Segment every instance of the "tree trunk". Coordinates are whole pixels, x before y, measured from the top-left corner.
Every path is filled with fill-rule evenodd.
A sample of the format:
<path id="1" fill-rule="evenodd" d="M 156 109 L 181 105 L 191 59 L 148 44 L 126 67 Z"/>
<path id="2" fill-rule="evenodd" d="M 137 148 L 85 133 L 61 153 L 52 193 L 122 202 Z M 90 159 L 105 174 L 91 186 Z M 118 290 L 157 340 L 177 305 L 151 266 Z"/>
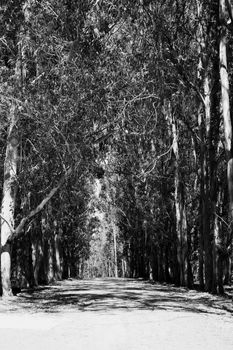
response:
<path id="1" fill-rule="evenodd" d="M 229 7 L 230 3 L 223 0 L 219 0 L 219 18 L 221 26 L 220 32 L 219 51 L 220 80 L 221 88 L 221 97 L 222 113 L 224 125 L 225 144 L 225 148 L 227 163 L 227 181 L 228 187 L 229 209 L 229 214 L 231 235 L 232 235 L 233 225 L 233 160 L 232 137 L 232 124 L 230 112 L 229 84 L 228 68 L 227 61 L 227 28 L 226 28 L 228 17 L 228 13 L 232 19 L 232 12 L 227 12 L 232 9 Z M 221 283 L 223 278 L 223 263 L 222 258 L 223 257 L 219 256 L 219 278 Z M 220 290 L 223 294 L 223 286 L 220 284 L 219 287 Z"/>
<path id="2" fill-rule="evenodd" d="M 17 184 L 17 170 L 18 154 L 19 134 L 17 129 L 18 113 L 18 109 L 14 100 L 12 99 L 9 117 L 9 127 L 4 168 L 4 175 L 3 194 L 1 210 L 1 273 L 3 297 L 10 297 L 12 294 L 10 279 L 11 275 L 11 245 L 8 240 L 12 235 L 14 231 L 14 215 L 16 198 Z M 25 46 L 24 40 L 28 34 L 22 24 L 18 34 L 17 51 L 17 57 L 15 67 L 15 83 L 20 92 L 23 101 L 24 79 L 26 75 L 25 60 Z M 26 0 L 22 8 L 25 23 L 28 23 L 30 19 L 30 0 Z"/>
<path id="3" fill-rule="evenodd" d="M 17 120 L 17 108 L 13 105 L 10 110 L 9 123 L 10 123 L 9 127 L 5 160 L 4 165 L 4 175 L 3 194 L 1 210 L 1 274 L 3 297 L 8 297 L 12 296 L 11 284 L 10 280 L 11 274 L 11 246 L 7 239 L 11 236 L 14 226 L 14 216 L 16 196 L 17 186 L 17 172 L 18 150 L 18 135 L 16 126 Z"/>
<path id="4" fill-rule="evenodd" d="M 118 278 L 118 267 L 117 250 L 117 227 L 115 223 L 112 224 L 113 236 L 113 242 L 114 248 L 113 246 L 114 254 L 114 268 L 115 278 Z"/>
<path id="5" fill-rule="evenodd" d="M 176 230 L 177 252 L 177 256 L 179 271 L 179 284 L 183 286 L 187 286 L 187 255 L 188 251 L 187 246 L 187 225 L 186 214 L 185 201 L 184 184 L 181 178 L 180 169 L 180 160 L 179 151 L 178 136 L 178 132 L 175 120 L 171 110 L 170 102 L 169 101 L 166 107 L 167 118 L 170 124 L 171 128 L 173 144 L 172 148 L 173 150 L 175 170 L 174 180 L 175 188 L 175 201 L 176 223 Z"/>
<path id="6" fill-rule="evenodd" d="M 220 33 L 219 53 L 220 73 L 221 93 L 222 111 L 224 126 L 225 142 L 225 146 L 227 161 L 227 178 L 229 198 L 229 208 L 230 220 L 232 223 L 233 217 L 233 163 L 232 140 L 232 125 L 230 113 L 229 85 L 229 81 L 227 65 L 227 34 L 226 30 L 227 12 L 225 0 L 220 0 L 219 4 L 220 9 L 219 14 L 222 25 Z"/>
<path id="7" fill-rule="evenodd" d="M 47 275 L 47 279 L 48 283 L 50 283 L 54 281 L 54 246 L 53 237 L 50 237 L 48 240 L 47 245 L 48 243 L 47 247 L 48 251 L 47 252 L 48 256 L 47 265 L 48 263 Z"/>
<path id="8" fill-rule="evenodd" d="M 32 246 L 32 261 L 33 267 L 34 281 L 36 286 L 38 286 L 39 282 L 39 273 L 41 266 L 43 258 L 43 256 L 41 240 L 34 241 L 33 239 Z"/>
<path id="9" fill-rule="evenodd" d="M 40 282 L 41 282 L 39 274 L 42 266 L 43 264 L 43 237 L 42 232 L 41 217 L 39 216 L 34 222 L 32 225 L 31 234 L 31 245 L 32 261 L 34 280 L 34 282 L 37 287 Z"/>
<path id="10" fill-rule="evenodd" d="M 205 189 L 205 177 L 206 179 L 205 173 L 206 169 L 205 162 L 205 142 L 204 129 L 203 106 L 203 101 L 201 101 L 198 110 L 198 124 L 199 128 L 200 150 L 200 173 L 199 177 L 200 185 L 200 191 L 199 214 L 200 219 L 199 222 L 199 229 L 198 242 L 199 246 L 198 257 L 199 262 L 198 269 L 198 275 L 200 287 L 202 291 L 204 288 L 204 225 L 204 221 L 207 214 L 205 208 L 206 210 Z M 203 87 L 203 81 L 204 61 L 203 57 L 205 46 L 205 42 L 203 34 L 203 25 L 202 21 L 203 5 L 201 1 L 197 0 L 198 29 L 197 35 L 199 59 L 197 72 L 197 76 L 199 83 L 199 89 L 201 90 Z M 207 105 L 204 100 L 204 105 L 205 113 L 206 115 L 206 107 Z"/>
<path id="11" fill-rule="evenodd" d="M 61 254 L 60 247 L 60 241 L 59 236 L 56 232 L 55 234 L 54 241 L 55 248 L 54 246 L 55 252 L 55 276 L 56 280 L 61 280 L 62 274 Z"/>
<path id="12" fill-rule="evenodd" d="M 222 285 L 222 277 L 220 278 L 219 268 L 220 266 L 219 264 L 220 260 L 218 254 L 217 248 L 219 239 L 219 225 L 218 218 L 219 217 L 215 216 L 214 223 L 214 236 L 212 248 L 213 260 L 213 286 L 212 291 L 213 293 L 217 293 L 217 283 L 219 287 L 220 286 Z"/>
<path id="13" fill-rule="evenodd" d="M 205 4 L 201 1 L 197 0 L 197 12 L 199 21 L 198 30 L 198 38 L 199 48 L 198 46 L 199 60 L 197 74 L 199 85 L 199 90 L 203 92 L 203 98 L 198 111 L 199 138 L 200 140 L 200 207 L 199 211 L 200 219 L 199 248 L 199 281 L 202 288 L 205 281 L 205 290 L 210 292 L 216 290 L 216 278 L 215 258 L 214 239 L 213 241 L 214 231 L 214 217 L 216 202 L 215 186 L 216 166 L 216 138 L 219 128 L 219 118 L 216 114 L 216 101 L 218 101 L 216 90 L 218 79 L 214 71 L 215 67 L 216 59 L 208 60 L 207 44 L 207 25 L 205 15 L 207 8 L 210 14 L 209 21 L 216 21 L 216 10 L 215 5 Z M 209 67 L 211 67 L 213 74 L 209 76 Z M 211 33 L 209 34 L 211 40 L 215 43 Z M 212 89 L 210 89 L 210 83 L 212 83 Z"/>

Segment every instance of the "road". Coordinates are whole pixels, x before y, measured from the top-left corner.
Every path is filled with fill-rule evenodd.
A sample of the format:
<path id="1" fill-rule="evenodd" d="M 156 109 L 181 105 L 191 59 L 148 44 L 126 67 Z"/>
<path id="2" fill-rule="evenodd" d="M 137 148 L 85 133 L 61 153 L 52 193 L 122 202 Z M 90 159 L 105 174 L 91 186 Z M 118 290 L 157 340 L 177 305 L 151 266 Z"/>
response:
<path id="1" fill-rule="evenodd" d="M 42 287 L 31 293 L 25 292 L 10 301 L 0 301 L 0 348 L 6 350 L 12 349 L 23 350 L 61 350 L 127 350 L 147 350 L 154 349 L 163 350 L 178 349 L 233 350 L 233 307 L 232 300 L 199 292 L 162 284 L 153 284 L 141 280 L 125 279 L 96 279 L 94 280 L 71 280 L 63 281 L 47 287 Z"/>

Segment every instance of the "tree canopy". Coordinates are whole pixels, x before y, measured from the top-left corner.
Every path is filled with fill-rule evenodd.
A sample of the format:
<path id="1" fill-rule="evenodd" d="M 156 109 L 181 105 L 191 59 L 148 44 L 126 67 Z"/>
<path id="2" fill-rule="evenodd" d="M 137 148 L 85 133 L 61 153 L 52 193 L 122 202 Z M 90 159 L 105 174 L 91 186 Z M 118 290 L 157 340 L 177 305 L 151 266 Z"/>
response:
<path id="1" fill-rule="evenodd" d="M 2 2 L 0 8 L 0 167 L 2 203 L 1 212 L 1 268 L 3 296 L 11 296 L 11 284 L 23 287 L 69 277 L 93 277 L 100 276 L 141 277 L 191 287 L 198 285 L 201 289 L 215 293 L 224 293 L 223 285 L 230 282 L 232 273 L 233 166 L 231 110 L 232 106 L 232 37 L 233 5 L 230 0 L 160 1 L 138 0 L 133 3 L 127 0 L 114 1 L 12 0 Z"/>

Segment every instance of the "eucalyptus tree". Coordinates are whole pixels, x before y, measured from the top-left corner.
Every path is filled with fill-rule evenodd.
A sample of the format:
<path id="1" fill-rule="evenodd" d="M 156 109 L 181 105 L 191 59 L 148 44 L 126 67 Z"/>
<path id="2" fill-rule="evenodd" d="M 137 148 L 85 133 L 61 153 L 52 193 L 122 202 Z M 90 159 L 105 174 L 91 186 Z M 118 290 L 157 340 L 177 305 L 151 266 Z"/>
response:
<path id="1" fill-rule="evenodd" d="M 3 186 L 2 219 L 2 277 L 5 296 L 10 293 L 10 253 L 12 241 L 18 241 L 13 247 L 14 253 L 19 240 L 30 258 L 36 284 L 43 279 L 39 274 L 44 263 L 45 281 L 77 274 L 91 250 L 90 244 L 93 220 L 90 204 L 93 196 L 92 185 L 97 180 L 96 168 L 104 172 L 102 181 L 103 195 L 109 197 L 105 208 L 108 233 L 104 248 L 113 246 L 110 232 L 114 230 L 114 252 L 115 274 L 121 271 L 125 275 L 146 277 L 191 286 L 196 279 L 208 291 L 223 291 L 223 252 L 231 247 L 231 232 L 226 212 L 226 203 L 232 201 L 231 156 L 230 82 L 232 68 L 230 62 L 228 73 L 226 51 L 228 37 L 231 27 L 232 14 L 230 1 L 135 1 L 134 7 L 130 1 L 88 1 L 84 2 L 53 0 L 41 1 L 10 1 L 2 7 L 1 77 L 2 127 L 1 146 L 5 153 L 5 177 Z M 228 165 L 228 177 L 221 183 L 225 169 L 224 150 Z M 225 144 L 223 148 L 223 128 L 225 132 Z M 94 222 L 95 230 L 99 223 Z M 41 213 L 49 201 L 47 208 Z"/>
<path id="2" fill-rule="evenodd" d="M 85 138 L 89 136 L 88 129 L 92 122 L 86 116 L 88 93 L 85 89 L 91 74 L 86 78 L 82 71 L 85 67 L 86 62 L 73 72 L 75 66 L 81 59 L 78 52 L 72 52 L 79 30 L 85 27 L 85 21 L 79 21 L 90 7 L 79 4 L 66 5 L 54 0 L 50 5 L 45 2 L 28 1 L 11 2 L 2 7 L 2 31 L 4 35 L 1 44 L 4 60 L 1 65 L 3 71 L 1 88 L 6 87 L 1 97 L 4 107 L 5 124 L 8 128 L 1 219 L 2 259 L 2 278 L 3 296 L 11 296 L 10 278 L 11 270 L 11 243 L 21 236 L 26 225 L 38 214 L 61 187 L 73 171 L 79 167 L 83 169 L 92 156 L 89 146 L 90 139 L 86 143 Z M 87 33 L 84 28 L 80 40 L 81 51 L 85 53 L 86 60 L 90 60 L 90 52 L 84 52 Z M 69 31 L 71 20 L 76 24 L 73 34 Z M 81 83 L 76 80 L 81 71 Z M 75 8 L 76 16 L 70 14 Z M 76 112 L 79 107 L 79 116 L 77 119 Z M 30 232 L 30 224 L 25 233 Z M 71 60 L 71 51 L 73 56 Z"/>

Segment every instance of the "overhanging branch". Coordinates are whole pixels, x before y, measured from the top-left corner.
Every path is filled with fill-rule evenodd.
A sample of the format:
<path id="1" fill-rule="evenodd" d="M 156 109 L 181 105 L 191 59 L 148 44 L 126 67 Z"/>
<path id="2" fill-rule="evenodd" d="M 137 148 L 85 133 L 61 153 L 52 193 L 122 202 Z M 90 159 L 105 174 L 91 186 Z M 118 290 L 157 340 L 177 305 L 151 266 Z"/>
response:
<path id="1" fill-rule="evenodd" d="M 55 194 L 62 186 L 65 182 L 68 177 L 71 173 L 71 167 L 62 178 L 61 178 L 56 187 L 53 188 L 50 192 L 41 202 L 41 203 L 26 216 L 22 218 L 19 224 L 9 237 L 7 241 L 7 244 L 11 242 L 15 239 L 19 237 L 23 234 L 23 231 L 25 226 L 31 218 L 32 218 L 37 214 L 42 211 L 45 206 Z"/>

